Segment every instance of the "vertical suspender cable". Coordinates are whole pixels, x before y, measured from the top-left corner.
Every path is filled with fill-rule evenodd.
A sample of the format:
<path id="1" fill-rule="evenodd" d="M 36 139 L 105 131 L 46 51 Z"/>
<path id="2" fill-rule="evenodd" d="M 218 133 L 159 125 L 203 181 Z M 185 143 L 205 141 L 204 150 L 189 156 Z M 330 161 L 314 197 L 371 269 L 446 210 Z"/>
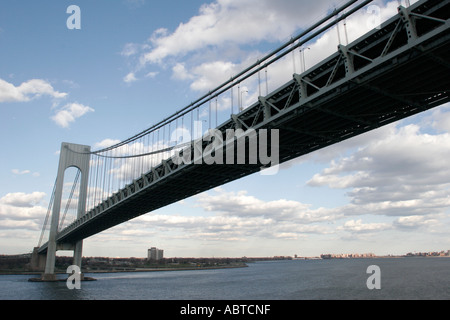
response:
<path id="1" fill-rule="evenodd" d="M 80 175 L 80 170 L 78 170 L 76 175 L 74 183 L 73 183 L 71 191 L 68 199 L 66 205 L 65 210 L 60 222 L 58 230 L 59 231 L 61 230 L 64 224 L 65 219 L 70 206 L 71 202 L 72 201 L 75 189 L 78 184 L 78 182 Z"/>
<path id="2" fill-rule="evenodd" d="M 46 216 L 44 221 L 43 226 L 38 244 L 38 247 L 40 247 L 42 243 L 44 233 L 48 223 L 48 219 L 50 215 L 51 210 L 53 206 L 54 199 L 56 187 L 56 181 L 55 181 L 51 197 L 48 208 Z"/>

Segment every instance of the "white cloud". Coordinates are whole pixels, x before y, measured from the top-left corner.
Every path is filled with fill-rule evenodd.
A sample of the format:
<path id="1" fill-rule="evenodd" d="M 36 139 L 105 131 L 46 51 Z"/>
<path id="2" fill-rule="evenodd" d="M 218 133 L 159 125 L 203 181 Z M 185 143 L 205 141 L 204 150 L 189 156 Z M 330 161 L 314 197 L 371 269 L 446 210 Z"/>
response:
<path id="1" fill-rule="evenodd" d="M 262 217 L 276 221 L 286 221 L 290 223 L 308 224 L 310 223 L 331 221 L 340 217 L 334 211 L 322 208 L 316 209 L 311 209 L 309 204 L 305 204 L 291 200 L 281 199 L 267 202 L 248 195 L 246 191 L 234 192 L 226 192 L 220 188 L 216 188 L 214 196 L 209 193 L 200 194 L 196 198 L 199 206 L 208 211 L 217 212 L 225 216 L 246 217 Z"/>
<path id="2" fill-rule="evenodd" d="M 131 43 L 127 43 L 124 47 L 121 53 L 122 56 L 128 57 L 132 56 L 136 54 L 140 51 L 140 46 L 139 44 Z"/>
<path id="3" fill-rule="evenodd" d="M 202 5 L 197 16 L 192 17 L 187 23 L 181 23 L 175 31 L 169 34 L 166 29 L 157 29 L 150 39 L 152 50 L 142 56 L 142 63 L 160 63 L 166 58 L 172 56 L 183 56 L 193 51 L 200 51 L 210 46 L 221 46 L 231 43 L 246 44 L 250 42 L 270 40 L 277 41 L 287 38 L 298 28 L 312 22 L 308 16 L 310 12 L 325 12 L 333 3 L 329 1 L 302 2 L 287 0 L 274 2 L 270 0 L 262 0 L 257 2 L 250 0 L 218 0 L 213 3 Z"/>
<path id="4" fill-rule="evenodd" d="M 407 216 L 403 217 L 400 217 L 394 221 L 394 225 L 398 228 L 400 229 L 409 230 L 416 229 L 424 227 L 432 227 L 438 224 L 438 219 L 437 219 L 433 216 L 434 217 L 422 216 Z"/>
<path id="5" fill-rule="evenodd" d="M 114 139 L 105 139 L 100 142 L 96 143 L 94 146 L 95 149 L 103 149 L 114 145 L 122 141 Z"/>
<path id="6" fill-rule="evenodd" d="M 44 197 L 45 197 L 45 193 L 41 192 L 34 192 L 30 194 L 20 193 L 9 193 L 0 199 L 0 204 L 11 205 L 11 206 L 22 207 L 32 207 L 41 202 Z"/>
<path id="7" fill-rule="evenodd" d="M 123 79 L 123 81 L 127 83 L 131 83 L 137 81 L 137 79 L 135 75 L 135 73 L 131 72 L 127 74 Z"/>
<path id="8" fill-rule="evenodd" d="M 30 170 L 22 170 L 22 171 L 18 169 L 15 169 L 11 170 L 12 173 L 16 175 L 23 175 L 31 173 Z"/>
<path id="9" fill-rule="evenodd" d="M 439 132 L 450 132 L 450 103 L 446 103 L 440 107 L 433 110 L 431 115 L 425 118 L 423 125 L 428 125 Z"/>
<path id="10" fill-rule="evenodd" d="M 29 170 L 22 170 L 16 169 L 12 169 L 11 172 L 15 175 L 23 175 L 32 174 L 33 177 L 39 177 L 40 175 L 40 173 L 39 172 L 35 172 L 33 173 Z"/>
<path id="11" fill-rule="evenodd" d="M 358 220 L 350 220 L 345 222 L 343 226 L 337 228 L 338 230 L 342 230 L 347 231 L 359 233 L 376 232 L 385 231 L 383 230 L 391 229 L 391 225 L 387 223 L 363 223 L 361 218 Z"/>
<path id="12" fill-rule="evenodd" d="M 160 239 L 206 241 L 204 242 L 227 241 L 242 243 L 259 239 L 286 240 L 290 241 L 307 237 L 309 235 L 322 235 L 330 232 L 329 227 L 315 223 L 319 221 L 328 222 L 335 218 L 330 210 L 319 209 L 313 212 L 307 206 L 295 201 L 282 200 L 266 202 L 249 195 L 244 191 L 236 192 L 227 192 L 219 187 L 210 193 L 202 194 L 194 198 L 196 205 L 210 212 L 210 214 L 195 216 L 180 214 L 167 215 L 154 213 L 150 213 L 137 218 L 103 233 L 97 238 L 115 240 L 139 241 L 144 237 L 154 237 L 156 233 Z M 306 210 L 307 214 L 301 214 Z"/>
<path id="13" fill-rule="evenodd" d="M 189 216 L 155 215 L 150 214 L 137 219 L 134 223 L 138 223 L 140 228 L 144 228 L 147 226 L 165 233 L 167 236 L 171 235 L 177 238 L 206 240 L 211 241 L 245 241 L 250 238 L 264 238 L 273 239 L 288 238 L 292 239 L 301 237 L 304 233 L 318 233 L 321 231 L 291 223 L 289 228 L 284 222 L 277 222 L 272 219 L 263 217 L 245 217 L 227 216 L 220 214 L 213 216 Z"/>
<path id="14" fill-rule="evenodd" d="M 307 184 L 313 187 L 325 187 L 348 190 L 347 194 L 352 202 L 341 210 L 347 215 L 372 214 L 390 216 L 420 216 L 443 213 L 450 207 L 450 200 L 448 196 L 450 189 L 450 170 L 447 160 L 450 156 L 450 133 L 435 134 L 423 133 L 418 125 L 411 125 L 401 126 L 401 122 L 382 131 L 382 136 L 373 135 L 371 140 L 365 140 L 366 145 L 361 145 L 353 150 L 350 154 L 338 156 L 321 172 L 313 176 Z M 449 113 L 440 108 L 432 114 L 446 117 Z"/>
<path id="15" fill-rule="evenodd" d="M 147 78 L 154 78 L 160 73 L 158 72 L 149 72 L 144 76 Z"/>
<path id="16" fill-rule="evenodd" d="M 29 194 L 23 193 L 10 193 L 0 198 L 0 230 L 10 229 L 11 230 L 16 229 L 36 230 L 40 229 L 40 225 L 44 219 L 47 211 L 47 209 L 42 206 L 44 197 L 47 195 L 42 192 L 34 192 Z"/>
<path id="17" fill-rule="evenodd" d="M 12 84 L 0 79 L 0 102 L 27 102 L 42 96 L 48 96 L 54 98 L 53 107 L 51 108 L 56 108 L 59 104 L 59 100 L 64 98 L 69 94 L 56 91 L 49 82 L 41 79 L 35 79 L 27 81 L 16 87 Z M 56 111 L 55 115 L 50 118 L 60 126 L 65 128 L 67 127 L 78 118 L 89 112 L 93 112 L 93 108 L 76 103 L 69 103 Z M 23 174 L 26 172 L 20 172 L 14 169 L 13 174 Z M 33 175 L 38 175 L 38 172 Z"/>
<path id="18" fill-rule="evenodd" d="M 18 229 L 35 230 L 39 230 L 40 226 L 34 221 L 26 220 L 19 221 L 17 220 L 3 219 L 5 220 L 0 220 L 0 230 L 11 229 L 15 230 Z"/>
<path id="19" fill-rule="evenodd" d="M 69 103 L 64 106 L 58 110 L 55 115 L 51 117 L 54 122 L 61 127 L 66 128 L 77 119 L 90 112 L 94 112 L 94 110 L 88 106 L 83 105 L 78 103 Z"/>
<path id="20" fill-rule="evenodd" d="M 409 125 L 402 127 L 391 127 L 391 135 L 370 141 L 367 145 L 360 148 L 349 156 L 340 158 L 331 162 L 330 166 L 321 173 L 314 176 L 309 183 L 313 186 L 328 185 L 335 188 L 346 188 L 353 187 L 358 188 L 371 186 L 375 187 L 397 181 L 413 183 L 418 186 L 446 184 L 449 180 L 450 174 L 446 159 L 450 156 L 450 149 L 448 143 L 450 135 L 446 133 L 433 135 L 422 133 L 417 125 Z M 435 155 L 430 159 L 429 154 Z"/>
<path id="21" fill-rule="evenodd" d="M 54 89 L 50 83 L 44 80 L 40 79 L 34 79 L 24 82 L 20 85 L 16 87 L 12 84 L 0 78 L 0 102 L 26 102 L 40 97 L 45 95 L 57 99 L 65 98 L 67 95 L 67 93 L 62 93 L 54 90 Z"/>
<path id="22" fill-rule="evenodd" d="M 191 89 L 195 91 L 205 91 L 212 88 L 216 85 L 225 81 L 229 79 L 238 72 L 237 66 L 231 62 L 217 61 L 213 61 L 215 62 L 204 63 L 200 65 L 193 68 L 194 80 L 191 85 Z"/>
<path id="23" fill-rule="evenodd" d="M 180 80 L 184 80 L 193 79 L 194 77 L 194 75 L 190 74 L 183 63 L 177 63 L 172 69 L 173 75 L 171 76 L 175 79 Z"/>

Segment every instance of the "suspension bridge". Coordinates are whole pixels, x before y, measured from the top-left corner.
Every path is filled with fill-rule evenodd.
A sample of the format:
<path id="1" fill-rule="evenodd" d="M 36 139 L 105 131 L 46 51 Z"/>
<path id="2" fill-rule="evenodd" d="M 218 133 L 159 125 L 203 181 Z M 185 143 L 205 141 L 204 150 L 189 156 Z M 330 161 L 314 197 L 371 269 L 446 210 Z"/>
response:
<path id="1" fill-rule="evenodd" d="M 410 6 L 399 6 L 397 14 L 351 43 L 339 44 L 336 52 L 307 70 L 296 73 L 296 61 L 304 66 L 304 54 L 308 43 L 335 27 L 345 24 L 347 18 L 361 10 L 366 10 L 371 0 L 362 1 L 354 0 L 346 3 L 304 31 L 238 74 L 174 114 L 132 137 L 109 147 L 94 151 L 88 146 L 66 143 L 62 144 L 57 178 L 39 243 L 33 253 L 36 268 L 45 268 L 42 280 L 55 280 L 55 256 L 57 250 L 74 250 L 74 264 L 81 266 L 82 244 L 84 239 L 139 216 L 223 184 L 260 171 L 266 172 L 287 161 L 443 104 L 450 101 L 450 35 L 449 24 L 450 0 L 422 0 Z M 62 198 L 65 170 L 71 167 L 79 169 L 63 211 Z M 282 83 L 270 79 L 270 71 L 285 64 L 291 60 L 294 69 Z M 77 213 L 74 221 L 65 222 L 66 213 L 72 206 Z M 50 228 L 47 242 L 43 243 L 44 231 Z M 251 105 L 245 105 L 250 97 L 255 97 Z"/>

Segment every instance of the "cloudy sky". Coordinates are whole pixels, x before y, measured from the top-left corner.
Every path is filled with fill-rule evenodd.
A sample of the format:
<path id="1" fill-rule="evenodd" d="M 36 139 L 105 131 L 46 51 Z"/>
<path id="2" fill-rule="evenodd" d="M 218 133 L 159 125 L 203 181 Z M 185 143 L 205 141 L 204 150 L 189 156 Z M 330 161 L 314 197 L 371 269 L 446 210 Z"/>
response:
<path id="1" fill-rule="evenodd" d="M 69 142 L 97 147 L 132 136 L 183 107 L 291 38 L 345 1 L 251 0 L 179 1 L 121 0 L 113 1 L 99 0 L 2 2 L 0 6 L 0 124 L 2 154 L 0 167 L 0 254 L 28 253 L 37 245 L 56 176 L 61 142 Z M 147 248 L 154 246 L 164 249 L 166 256 L 228 256 L 319 255 L 323 253 L 372 252 L 376 254 L 402 254 L 415 251 L 437 251 L 450 249 L 450 237 L 447 232 L 450 221 L 450 169 L 447 161 L 450 157 L 450 105 L 445 105 L 422 114 L 387 126 L 284 164 L 276 175 L 265 176 L 256 174 L 150 213 L 85 240 L 84 256 L 100 256 L 145 257 Z M 352 41 L 381 21 L 395 14 L 399 1 L 379 1 L 372 2 L 378 7 L 363 10 L 347 21 L 345 34 L 343 25 L 330 31 L 309 43 L 304 58 L 307 69 L 335 51 L 339 42 Z M 270 72 L 271 85 L 284 81 L 303 68 L 300 53 L 296 52 L 293 58 L 286 59 Z M 70 4 L 77 4 L 81 10 L 81 29 L 68 29 L 66 22 L 70 15 L 66 11 Z M 248 94 L 242 96 L 244 107 L 251 104 L 257 90 L 248 83 Z"/>

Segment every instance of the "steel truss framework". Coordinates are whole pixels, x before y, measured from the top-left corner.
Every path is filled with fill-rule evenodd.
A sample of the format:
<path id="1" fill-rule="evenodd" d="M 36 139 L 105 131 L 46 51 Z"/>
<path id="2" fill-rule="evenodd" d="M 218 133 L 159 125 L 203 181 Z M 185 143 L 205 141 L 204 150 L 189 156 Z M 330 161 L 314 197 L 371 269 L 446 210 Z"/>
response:
<path id="1" fill-rule="evenodd" d="M 226 138 L 227 129 L 240 129 L 244 130 L 279 129 L 279 145 L 280 163 L 290 160 L 429 109 L 450 101 L 450 36 L 449 21 L 450 5 L 448 0 L 430 0 L 419 2 L 408 8 L 400 7 L 397 15 L 347 46 L 340 45 L 337 52 L 302 74 L 294 74 L 292 80 L 266 96 L 259 97 L 258 101 L 217 128 L 224 140 L 223 149 L 225 157 L 230 143 Z M 58 243 L 73 243 L 141 215 L 183 199 L 261 170 L 261 164 L 232 165 L 178 164 L 170 159 L 147 172 L 94 208 L 59 233 L 57 239 Z M 205 150 L 211 142 L 199 140 L 189 146 L 193 155 L 195 147 Z M 45 252 L 47 248 L 45 243 L 38 251 Z"/>

